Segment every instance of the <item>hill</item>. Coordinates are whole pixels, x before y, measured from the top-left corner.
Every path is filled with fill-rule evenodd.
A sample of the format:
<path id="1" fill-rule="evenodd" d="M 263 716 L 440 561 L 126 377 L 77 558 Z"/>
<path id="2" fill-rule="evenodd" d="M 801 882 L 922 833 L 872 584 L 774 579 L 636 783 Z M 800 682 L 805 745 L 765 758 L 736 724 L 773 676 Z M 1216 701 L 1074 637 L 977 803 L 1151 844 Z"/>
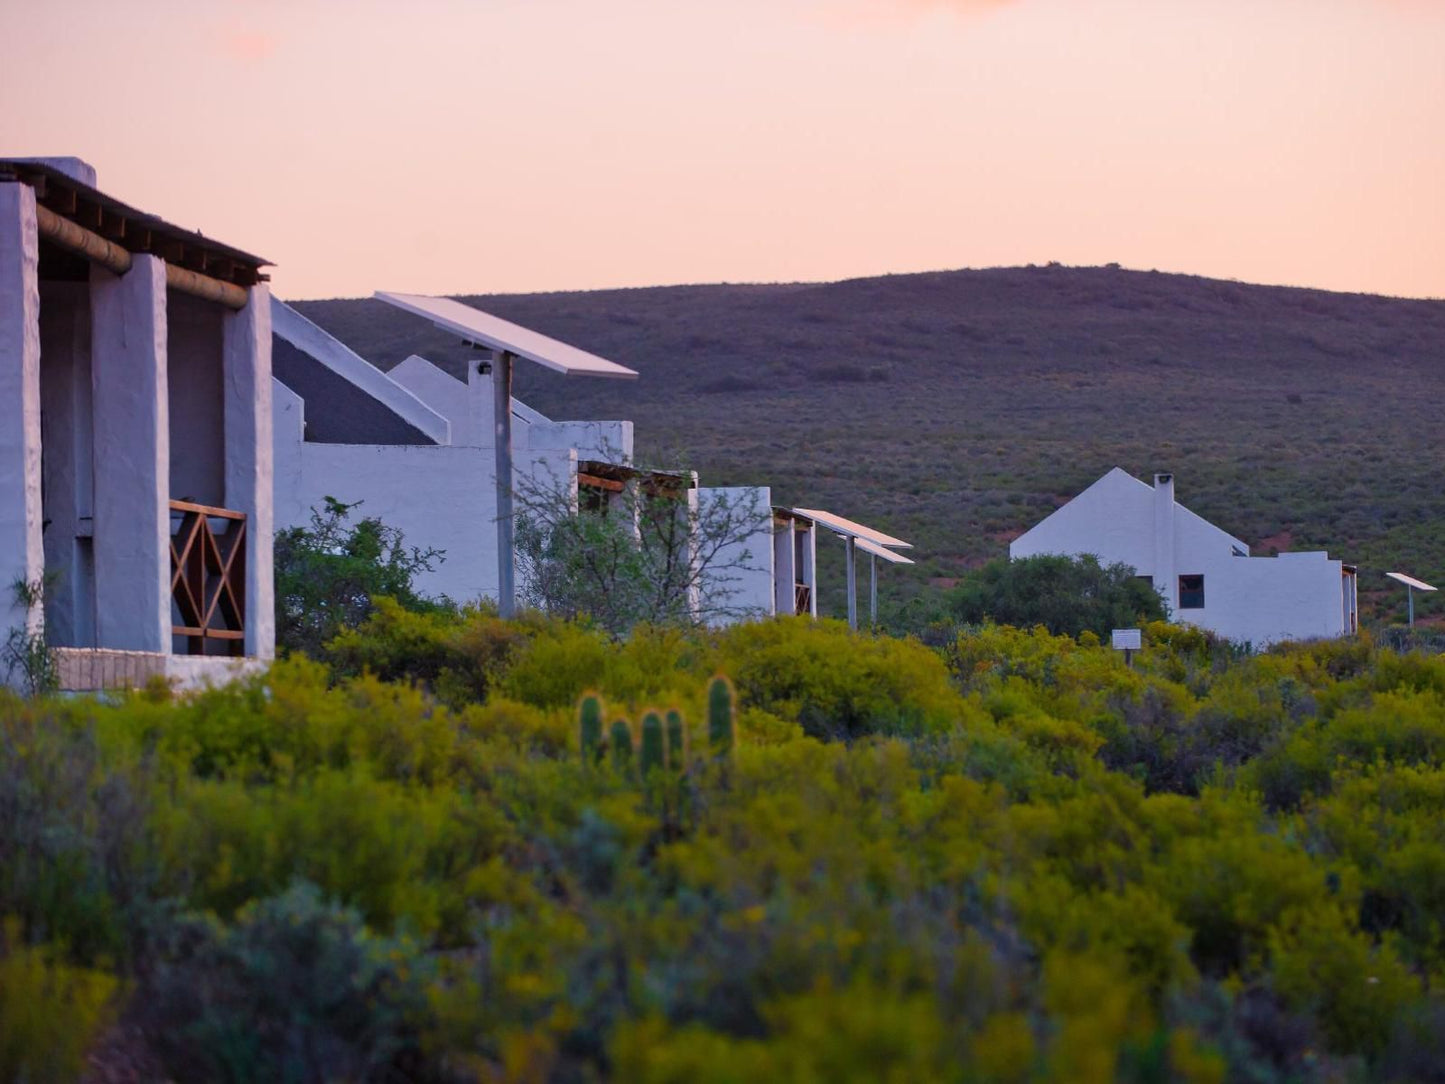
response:
<path id="1" fill-rule="evenodd" d="M 631 417 L 643 455 L 678 450 L 714 484 L 770 483 L 777 500 L 833 509 L 916 542 L 921 561 L 911 580 L 891 569 L 884 580 L 896 598 L 1005 552 L 1008 541 L 1116 464 L 1141 477 L 1171 469 L 1182 503 L 1268 554 L 1272 548 L 1322 548 L 1359 565 L 1367 615 L 1404 613 L 1382 572 L 1397 566 L 1427 578 L 1445 572 L 1445 493 L 1440 485 L 1439 414 L 1445 395 L 1445 303 L 1255 285 L 1163 273 L 1051 266 L 888 276 L 826 284 L 722 285 L 468 297 L 467 302 L 637 368 L 637 384 L 566 380 L 528 370 L 519 377 L 519 395 L 553 417 Z M 385 370 L 415 351 L 460 371 L 464 349 L 415 318 L 368 299 L 303 302 L 296 306 Z M 842 608 L 840 580 L 825 568 L 825 606 Z M 1419 608 L 1422 616 L 1445 612 L 1433 599 Z"/>

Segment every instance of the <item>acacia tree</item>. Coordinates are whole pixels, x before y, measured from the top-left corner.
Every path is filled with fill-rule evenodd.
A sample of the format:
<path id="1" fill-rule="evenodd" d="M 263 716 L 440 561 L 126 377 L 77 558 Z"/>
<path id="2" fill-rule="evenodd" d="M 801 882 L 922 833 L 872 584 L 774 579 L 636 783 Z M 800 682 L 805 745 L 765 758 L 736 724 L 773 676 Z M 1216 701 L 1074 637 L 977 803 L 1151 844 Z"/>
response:
<path id="1" fill-rule="evenodd" d="M 640 623 L 682 625 L 712 624 L 753 615 L 756 610 L 740 601 L 743 575 L 760 567 L 750 543 L 770 526 L 770 508 L 760 506 L 756 489 L 735 493 L 697 490 L 692 473 L 628 471 L 629 481 L 595 501 L 579 502 L 573 479 L 546 473 L 519 481 L 515 494 L 519 593 L 525 603 L 562 617 L 589 617 L 610 634 L 618 637 Z"/>

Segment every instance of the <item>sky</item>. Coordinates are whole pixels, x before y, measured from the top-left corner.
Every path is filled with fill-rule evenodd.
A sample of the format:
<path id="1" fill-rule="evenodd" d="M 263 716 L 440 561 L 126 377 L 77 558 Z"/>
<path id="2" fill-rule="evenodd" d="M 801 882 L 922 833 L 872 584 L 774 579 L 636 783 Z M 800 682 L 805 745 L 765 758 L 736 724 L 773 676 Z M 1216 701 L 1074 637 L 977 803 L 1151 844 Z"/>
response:
<path id="1" fill-rule="evenodd" d="M 0 155 L 76 154 L 96 166 L 104 192 L 274 262 L 274 291 L 287 299 L 366 295 L 377 289 L 439 293 L 496 293 L 685 283 L 827 280 L 886 273 L 1035 263 L 1102 264 L 1403 296 L 1445 297 L 1445 0 L 408 0 L 0 0 Z"/>

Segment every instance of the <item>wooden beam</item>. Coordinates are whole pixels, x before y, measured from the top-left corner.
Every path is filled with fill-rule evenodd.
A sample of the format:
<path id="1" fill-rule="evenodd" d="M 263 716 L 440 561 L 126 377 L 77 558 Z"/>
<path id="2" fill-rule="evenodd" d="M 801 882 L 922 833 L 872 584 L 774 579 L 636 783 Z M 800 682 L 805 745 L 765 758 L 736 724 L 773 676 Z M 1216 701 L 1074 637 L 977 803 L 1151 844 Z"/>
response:
<path id="1" fill-rule="evenodd" d="M 123 248 L 37 203 L 37 231 L 40 236 L 105 267 L 117 275 L 123 275 L 130 269 L 132 262 L 131 254 Z"/>
<path id="2" fill-rule="evenodd" d="M 611 479 L 604 478 L 593 474 L 579 472 L 577 476 L 578 485 L 613 492 L 621 492 L 624 488 L 624 483 Z"/>
<path id="3" fill-rule="evenodd" d="M 124 248 L 37 203 L 37 233 L 61 247 L 78 254 L 120 275 L 127 273 L 133 262 L 131 253 Z M 167 262 L 166 275 L 168 287 L 237 310 L 245 307 L 249 298 L 248 290 L 233 283 L 221 281 Z"/>
<path id="4" fill-rule="evenodd" d="M 225 282 L 167 262 L 166 267 L 167 287 L 237 310 L 245 308 L 249 295 L 246 289 L 233 283 Z"/>

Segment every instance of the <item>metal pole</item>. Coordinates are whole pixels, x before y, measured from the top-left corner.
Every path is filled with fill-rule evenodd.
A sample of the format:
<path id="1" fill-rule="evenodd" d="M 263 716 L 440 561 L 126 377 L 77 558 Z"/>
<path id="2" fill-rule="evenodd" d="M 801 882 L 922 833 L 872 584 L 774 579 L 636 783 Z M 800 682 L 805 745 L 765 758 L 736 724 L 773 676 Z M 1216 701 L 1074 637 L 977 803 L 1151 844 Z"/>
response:
<path id="1" fill-rule="evenodd" d="M 876 555 L 870 553 L 870 626 L 876 627 L 877 619 L 877 578 Z"/>
<path id="2" fill-rule="evenodd" d="M 512 429 L 510 407 L 514 356 L 510 352 L 493 350 L 494 430 L 497 508 L 498 568 L 498 607 L 501 618 L 513 618 L 516 611 L 513 494 Z"/>
<path id="3" fill-rule="evenodd" d="M 1413 586 L 1407 585 L 1408 627 L 1414 627 Z"/>
<path id="4" fill-rule="evenodd" d="M 851 629 L 857 629 L 856 566 L 855 539 L 851 536 L 845 536 L 846 565 L 847 569 L 847 605 L 848 621 Z"/>

